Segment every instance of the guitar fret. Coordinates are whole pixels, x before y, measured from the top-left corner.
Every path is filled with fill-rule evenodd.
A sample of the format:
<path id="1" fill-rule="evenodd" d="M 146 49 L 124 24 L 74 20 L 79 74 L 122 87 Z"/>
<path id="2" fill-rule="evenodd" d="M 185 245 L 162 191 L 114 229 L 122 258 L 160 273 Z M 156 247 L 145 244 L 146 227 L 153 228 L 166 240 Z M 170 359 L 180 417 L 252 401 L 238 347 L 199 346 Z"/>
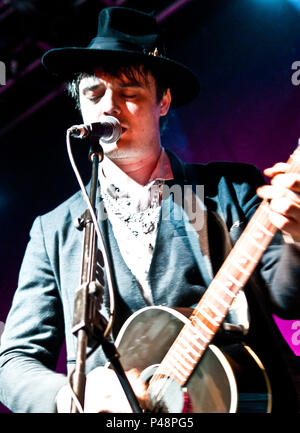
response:
<path id="1" fill-rule="evenodd" d="M 265 247 L 258 243 L 253 237 L 253 236 L 247 233 L 244 235 L 248 237 L 246 238 L 249 238 L 251 243 L 257 247 L 258 249 L 263 250 L 265 249 Z"/>
<path id="2" fill-rule="evenodd" d="M 200 325 L 207 333 L 212 334 L 214 333 L 211 329 L 204 324 L 196 315 L 193 315 L 193 319 L 197 325 Z"/>
<path id="3" fill-rule="evenodd" d="M 250 261 L 253 263 L 257 263 L 257 260 L 256 260 L 243 249 L 237 244 L 236 244 L 235 248 L 243 255 Z"/>
<path id="4" fill-rule="evenodd" d="M 210 341 L 210 339 L 206 338 L 199 330 L 193 327 L 191 330 L 195 333 L 195 336 L 196 338 L 200 338 L 202 341 L 206 343 Z"/>
<path id="5" fill-rule="evenodd" d="M 204 348 L 197 340 L 197 338 L 196 340 L 196 342 L 191 334 L 189 334 L 188 337 L 194 346 L 196 346 L 200 351 L 204 350 Z"/>
<path id="6" fill-rule="evenodd" d="M 229 271 L 225 270 L 223 271 L 226 276 L 236 285 L 239 287 L 241 287 L 244 285 L 234 277 L 232 275 Z"/>
<path id="7" fill-rule="evenodd" d="M 217 309 L 208 299 L 204 299 L 205 304 L 218 316 L 219 316 L 223 318 L 224 316 L 224 314 Z"/>
<path id="8" fill-rule="evenodd" d="M 169 358 L 171 359 L 168 359 L 169 364 L 171 364 L 172 368 L 172 370 L 175 370 L 175 375 L 179 376 L 180 380 L 186 381 L 185 380 L 187 379 L 186 374 L 186 372 L 179 369 L 177 364 L 174 364 L 174 362 L 176 362 L 173 358 Z M 180 367 L 182 367 L 181 364 Z M 173 371 L 172 372 L 173 374 Z"/>
<path id="9" fill-rule="evenodd" d="M 274 233 L 273 233 L 266 228 L 256 219 L 254 219 L 253 223 L 259 227 L 266 235 L 271 236 L 273 237 Z"/>
<path id="10" fill-rule="evenodd" d="M 212 293 L 211 293 L 220 304 L 221 304 L 226 308 L 230 307 L 230 304 L 229 304 L 222 299 L 218 294 L 216 291 L 212 291 Z M 231 292 L 230 293 L 231 295 Z"/>
<path id="11" fill-rule="evenodd" d="M 220 281 L 218 280 L 220 279 L 216 279 L 215 282 L 216 283 L 221 287 L 224 292 L 232 298 L 234 298 L 236 295 L 228 289 L 225 285 L 225 284 Z M 231 284 L 232 286 L 232 283 Z"/>
<path id="12" fill-rule="evenodd" d="M 238 269 L 243 273 L 246 275 L 250 275 L 249 276 L 252 274 L 250 273 L 243 268 L 243 267 L 236 263 L 236 262 L 232 257 L 231 259 L 229 256 L 228 261 L 231 263 Z"/>
<path id="13" fill-rule="evenodd" d="M 181 356 L 180 358 L 180 354 L 177 352 L 176 352 L 172 354 L 174 356 L 172 357 L 178 360 L 181 365 L 189 370 L 193 369 L 195 367 L 191 367 L 190 363 L 189 365 L 185 358 Z M 196 363 L 193 359 L 193 366 Z"/>
<path id="14" fill-rule="evenodd" d="M 198 360 L 198 356 L 197 359 L 191 358 L 193 357 L 189 354 L 191 353 L 185 352 L 184 356 L 193 364 L 197 364 Z"/>
<path id="15" fill-rule="evenodd" d="M 210 341 L 210 340 L 203 336 L 201 333 L 193 334 L 192 334 L 190 330 L 186 338 L 189 338 L 200 350 L 204 350 L 204 348 L 200 343 L 198 340 L 199 338 L 206 343 Z M 192 331 L 195 332 L 193 327 Z"/>
<path id="16" fill-rule="evenodd" d="M 196 351 L 190 346 L 185 346 L 189 351 L 188 353 L 182 346 L 178 345 L 179 352 L 180 350 L 184 355 L 184 356 L 191 360 L 191 362 L 195 363 L 198 361 L 191 356 L 189 352 L 194 352 L 195 355 L 198 360 L 199 355 L 200 354 Z M 182 341 L 181 342 L 182 344 Z"/>
<path id="17" fill-rule="evenodd" d="M 184 345 L 185 345 L 185 346 L 190 352 L 194 353 L 197 358 L 199 356 L 199 352 L 197 352 L 192 346 L 188 346 L 186 341 L 184 340 L 182 336 L 181 336 L 179 340 L 178 338 L 178 342 Z M 181 347 L 180 345 L 179 347 Z"/>
<path id="18" fill-rule="evenodd" d="M 169 366 L 170 367 L 165 370 L 159 371 L 156 372 L 160 375 L 163 374 L 170 377 L 174 376 L 178 376 L 180 380 L 186 380 L 185 371 L 180 370 L 177 363 L 176 362 L 171 356 L 168 356 L 168 359 L 167 359 Z"/>
<path id="19" fill-rule="evenodd" d="M 219 323 L 217 322 L 218 318 L 216 318 L 214 319 L 201 308 L 202 309 L 199 309 L 201 314 L 211 323 L 212 323 L 213 326 L 219 326 Z"/>

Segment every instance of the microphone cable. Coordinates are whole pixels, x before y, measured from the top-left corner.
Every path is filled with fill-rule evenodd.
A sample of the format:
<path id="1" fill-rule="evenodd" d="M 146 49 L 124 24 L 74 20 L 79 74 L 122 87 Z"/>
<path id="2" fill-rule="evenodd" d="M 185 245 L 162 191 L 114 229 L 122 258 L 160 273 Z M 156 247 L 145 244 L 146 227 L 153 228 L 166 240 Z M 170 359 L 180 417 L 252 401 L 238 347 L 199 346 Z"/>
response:
<path id="1" fill-rule="evenodd" d="M 97 220 L 97 217 L 92 206 L 91 202 L 83 182 L 72 153 L 70 136 L 71 134 L 68 129 L 66 137 L 67 150 L 70 162 L 74 172 L 82 193 L 82 195 L 88 207 L 94 226 L 100 246 L 100 249 L 103 254 L 104 266 L 106 273 L 110 305 L 110 313 L 106 329 L 104 332 L 104 338 L 106 338 L 110 332 L 112 327 L 115 315 L 115 297 L 113 287 L 112 277 L 107 253 L 104 243 L 103 237 Z"/>

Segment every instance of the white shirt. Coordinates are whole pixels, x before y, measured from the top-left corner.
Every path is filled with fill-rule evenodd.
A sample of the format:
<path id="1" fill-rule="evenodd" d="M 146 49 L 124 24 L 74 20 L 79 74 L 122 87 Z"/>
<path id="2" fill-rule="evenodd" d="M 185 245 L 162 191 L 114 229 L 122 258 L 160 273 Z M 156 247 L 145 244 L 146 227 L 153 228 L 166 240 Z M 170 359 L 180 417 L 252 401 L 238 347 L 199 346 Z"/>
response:
<path id="1" fill-rule="evenodd" d="M 148 278 L 149 271 L 156 242 L 158 224 L 160 213 L 160 198 L 162 186 L 162 181 L 173 179 L 173 175 L 169 159 L 163 147 L 160 156 L 156 165 L 146 185 L 142 186 L 133 180 L 108 158 L 104 159 L 99 172 L 99 179 L 101 186 L 101 192 L 108 217 L 112 225 L 113 232 L 123 258 L 128 267 L 136 278 L 140 286 L 141 291 L 145 299 L 150 306 L 153 303 L 150 284 Z"/>

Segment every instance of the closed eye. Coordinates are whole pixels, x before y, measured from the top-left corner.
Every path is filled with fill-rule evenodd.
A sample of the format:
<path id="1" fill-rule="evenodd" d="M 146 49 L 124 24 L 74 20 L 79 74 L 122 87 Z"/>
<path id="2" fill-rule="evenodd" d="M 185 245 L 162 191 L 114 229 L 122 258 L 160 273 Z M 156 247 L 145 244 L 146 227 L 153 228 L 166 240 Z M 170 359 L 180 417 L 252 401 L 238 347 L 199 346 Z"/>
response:
<path id="1" fill-rule="evenodd" d="M 136 97 L 138 95 L 134 94 L 130 95 L 126 94 L 121 95 L 125 98 L 130 99 L 132 99 Z"/>
<path id="2" fill-rule="evenodd" d="M 89 98 L 88 97 L 89 101 L 93 102 L 97 102 L 100 98 L 100 96 L 94 96 L 96 97 Z"/>

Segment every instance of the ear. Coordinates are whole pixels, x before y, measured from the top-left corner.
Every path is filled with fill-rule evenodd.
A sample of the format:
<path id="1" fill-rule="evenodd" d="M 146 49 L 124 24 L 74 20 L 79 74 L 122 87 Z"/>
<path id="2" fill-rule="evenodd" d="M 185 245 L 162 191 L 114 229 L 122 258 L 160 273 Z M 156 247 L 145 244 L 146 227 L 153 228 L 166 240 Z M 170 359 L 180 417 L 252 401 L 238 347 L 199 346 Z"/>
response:
<path id="1" fill-rule="evenodd" d="M 171 93 L 169 87 L 165 93 L 164 93 L 162 98 L 160 102 L 160 116 L 164 116 L 167 115 L 168 112 L 170 107 L 172 96 L 171 98 Z"/>

